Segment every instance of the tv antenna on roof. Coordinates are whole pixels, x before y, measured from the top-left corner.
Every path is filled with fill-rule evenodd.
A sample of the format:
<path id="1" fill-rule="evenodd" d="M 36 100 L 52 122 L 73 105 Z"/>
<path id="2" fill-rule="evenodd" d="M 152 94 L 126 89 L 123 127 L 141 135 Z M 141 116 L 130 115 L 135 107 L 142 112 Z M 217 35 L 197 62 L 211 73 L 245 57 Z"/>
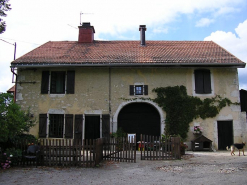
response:
<path id="1" fill-rule="evenodd" d="M 84 14 L 94 14 L 92 13 L 84 13 L 80 12 L 80 25 L 82 25 L 81 19 L 81 15 Z"/>

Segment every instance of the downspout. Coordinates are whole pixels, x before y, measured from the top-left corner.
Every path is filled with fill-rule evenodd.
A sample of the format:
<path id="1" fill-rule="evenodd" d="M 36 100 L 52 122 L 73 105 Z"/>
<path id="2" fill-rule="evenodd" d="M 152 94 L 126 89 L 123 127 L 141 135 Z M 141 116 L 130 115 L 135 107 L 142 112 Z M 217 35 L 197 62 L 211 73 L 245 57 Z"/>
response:
<path id="1" fill-rule="evenodd" d="M 110 121 L 112 128 L 112 133 L 113 131 L 113 121 L 112 121 L 111 120 L 111 115 L 112 117 L 111 112 L 111 69 L 109 66 L 109 106 L 108 104 L 109 108 Z M 113 120 L 113 117 L 112 119 Z"/>
<path id="2" fill-rule="evenodd" d="M 15 87 L 14 96 L 14 102 L 16 102 L 16 98 L 17 84 L 17 76 L 18 78 L 17 72 L 16 74 L 14 70 L 16 69 L 13 67 L 11 69 L 12 75 L 13 73 L 12 79 L 12 83 L 15 83 Z M 16 79 L 14 82 L 14 76 L 15 74 L 15 79 Z"/>
<path id="3" fill-rule="evenodd" d="M 16 74 L 14 70 L 16 69 L 13 67 L 11 69 L 12 75 L 13 73 L 12 79 L 12 83 L 16 83 L 15 84 L 14 98 L 14 102 L 16 102 L 16 97 L 17 83 L 17 72 Z M 16 43 L 15 41 L 14 48 L 14 62 L 16 58 Z M 16 77 L 16 81 L 14 82 L 14 74 Z"/>
<path id="4" fill-rule="evenodd" d="M 12 66 L 11 71 L 13 74 L 12 79 L 12 83 L 15 83 L 15 87 L 14 98 L 14 102 L 16 102 L 16 96 L 17 82 L 16 84 L 17 80 L 17 73 L 15 73 L 15 68 L 13 67 Z M 15 82 L 14 79 L 14 74 L 15 76 Z"/>

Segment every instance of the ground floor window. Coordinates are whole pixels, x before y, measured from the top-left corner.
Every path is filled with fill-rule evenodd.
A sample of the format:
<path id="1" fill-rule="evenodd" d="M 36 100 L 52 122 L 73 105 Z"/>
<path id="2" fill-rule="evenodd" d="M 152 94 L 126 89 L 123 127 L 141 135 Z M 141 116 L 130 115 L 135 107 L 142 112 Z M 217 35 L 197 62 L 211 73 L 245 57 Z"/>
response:
<path id="1" fill-rule="evenodd" d="M 49 117 L 49 137 L 62 138 L 63 138 L 64 126 L 64 115 L 62 114 L 50 114 Z"/>

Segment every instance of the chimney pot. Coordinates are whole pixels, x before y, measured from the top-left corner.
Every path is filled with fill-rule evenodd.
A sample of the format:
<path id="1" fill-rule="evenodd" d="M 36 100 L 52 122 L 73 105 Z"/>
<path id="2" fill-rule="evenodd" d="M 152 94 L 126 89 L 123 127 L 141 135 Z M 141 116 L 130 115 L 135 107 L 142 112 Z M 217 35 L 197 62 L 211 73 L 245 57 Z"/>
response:
<path id="1" fill-rule="evenodd" d="M 139 26 L 140 36 L 141 46 L 145 46 L 145 37 L 146 25 L 141 25 Z"/>
<path id="2" fill-rule="evenodd" d="M 83 26 L 78 26 L 79 30 L 79 34 L 78 41 L 80 43 L 92 43 L 94 40 L 94 35 L 95 31 L 93 26 L 90 25 L 90 22 L 85 22 L 81 25 Z"/>

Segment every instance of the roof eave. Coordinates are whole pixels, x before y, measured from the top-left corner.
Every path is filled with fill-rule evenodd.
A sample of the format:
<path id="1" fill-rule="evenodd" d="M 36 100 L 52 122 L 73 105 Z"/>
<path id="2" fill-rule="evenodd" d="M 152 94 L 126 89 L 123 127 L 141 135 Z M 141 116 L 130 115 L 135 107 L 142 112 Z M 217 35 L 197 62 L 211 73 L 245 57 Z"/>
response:
<path id="1" fill-rule="evenodd" d="M 28 63 L 22 64 L 24 63 L 20 64 L 13 64 L 9 67 L 14 68 L 27 68 L 32 67 L 30 68 L 49 67 L 203 67 L 224 67 L 241 68 L 245 68 L 246 64 L 247 63 L 230 63 L 226 64 L 220 63 L 117 63 L 83 63 L 77 64 L 73 63 L 67 64 L 69 63 L 49 63 L 51 64 L 43 63 L 38 63 L 40 64 L 34 63 Z"/>

